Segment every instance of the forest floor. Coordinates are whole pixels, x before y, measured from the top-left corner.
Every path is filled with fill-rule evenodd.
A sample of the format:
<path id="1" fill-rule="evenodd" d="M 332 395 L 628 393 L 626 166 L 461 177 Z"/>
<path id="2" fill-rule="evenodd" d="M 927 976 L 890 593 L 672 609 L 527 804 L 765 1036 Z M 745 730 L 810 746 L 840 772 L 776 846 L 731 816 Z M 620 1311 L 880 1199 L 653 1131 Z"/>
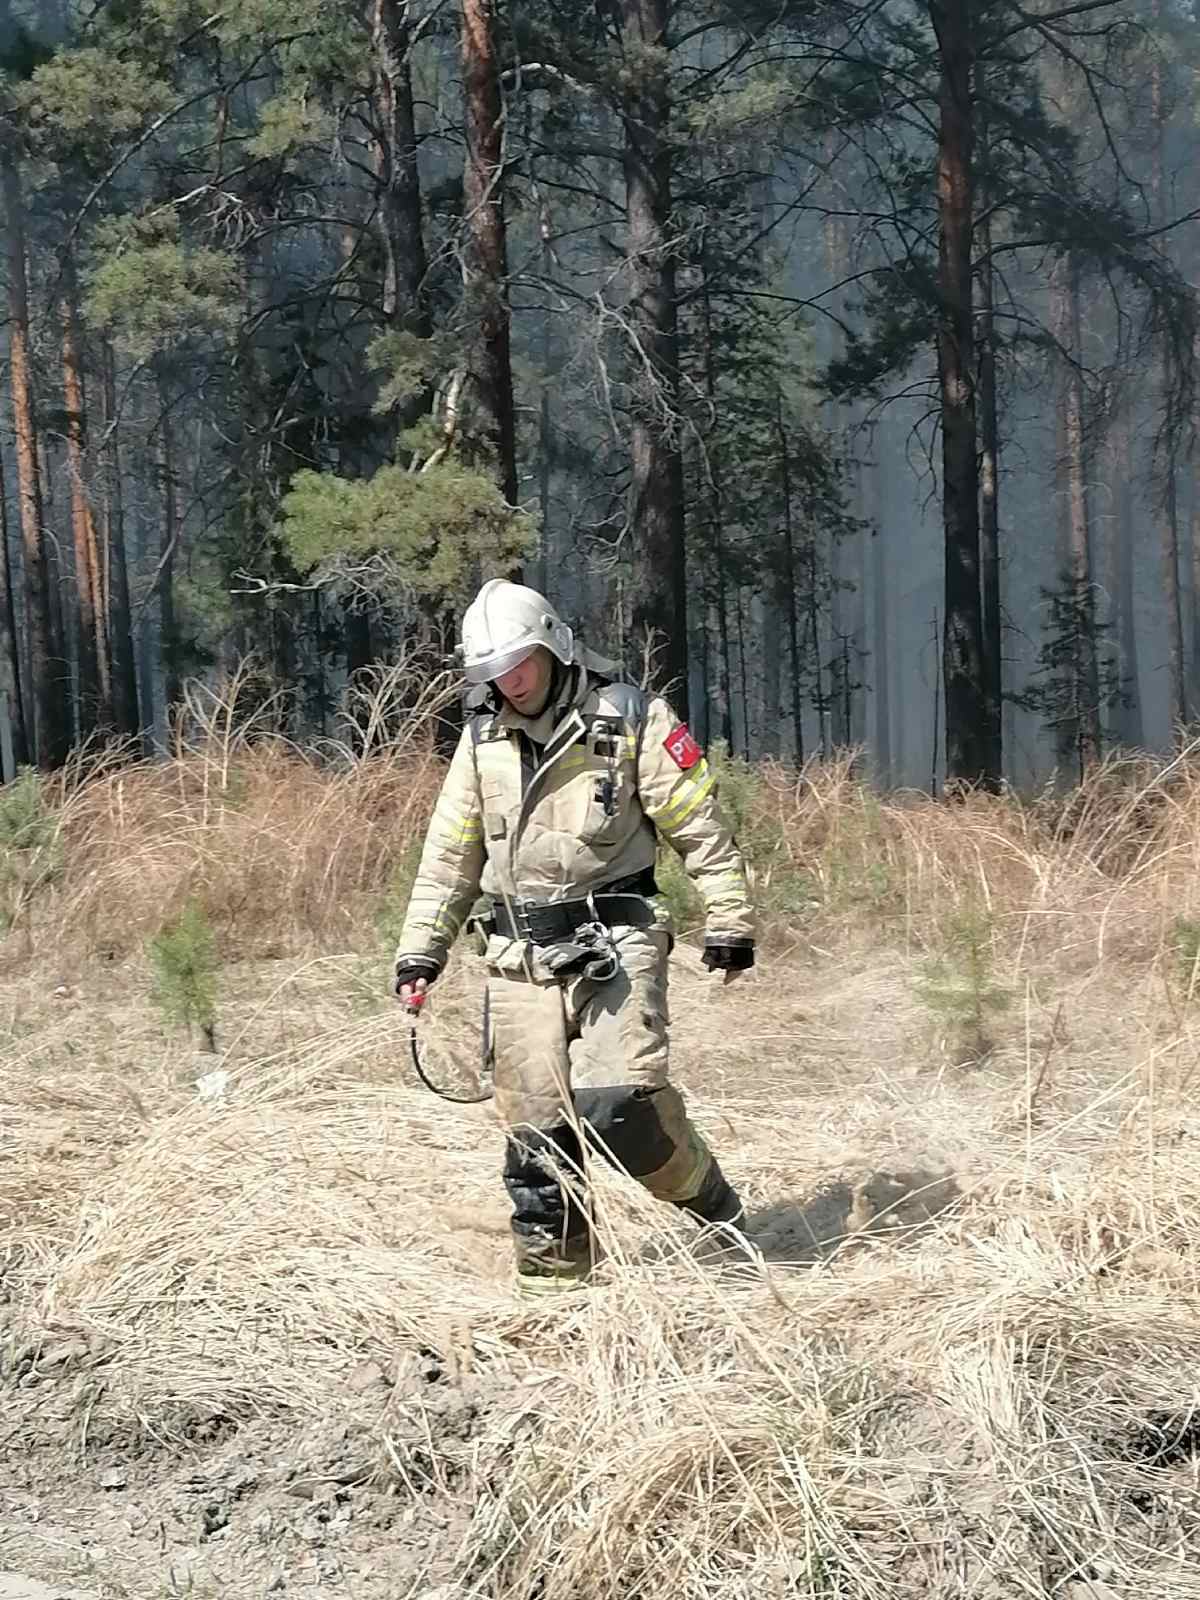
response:
<path id="1" fill-rule="evenodd" d="M 601 1597 L 1061 1597 L 1066 1600 L 1200 1596 L 1200 1108 L 1200 1012 L 1180 976 L 1200 831 L 1165 901 L 1160 848 L 1150 888 L 1129 860 L 1092 885 L 1077 860 L 1001 889 L 993 855 L 970 851 L 991 918 L 1041 909 L 981 941 L 976 909 L 942 930 L 820 908 L 769 946 L 744 984 L 714 987 L 686 940 L 675 954 L 672 1004 L 676 1078 L 748 1202 L 757 1262 L 721 1268 L 692 1253 L 693 1228 L 606 1170 L 595 1174 L 607 1258 L 587 1290 L 531 1307 L 512 1288 L 497 1130 L 489 1109 L 445 1106 L 414 1083 L 378 947 L 239 957 L 222 968 L 215 1057 L 163 1025 L 145 956 L 111 936 L 81 956 L 47 912 L 0 974 L 0 1597 L 7 1600 L 294 1595 L 380 1600 L 592 1600 Z M 472 1042 L 481 973 L 463 956 L 439 989 L 427 1026 L 432 1060 Z M 940 859 L 953 879 L 946 840 L 983 827 L 971 814 L 938 813 Z"/>

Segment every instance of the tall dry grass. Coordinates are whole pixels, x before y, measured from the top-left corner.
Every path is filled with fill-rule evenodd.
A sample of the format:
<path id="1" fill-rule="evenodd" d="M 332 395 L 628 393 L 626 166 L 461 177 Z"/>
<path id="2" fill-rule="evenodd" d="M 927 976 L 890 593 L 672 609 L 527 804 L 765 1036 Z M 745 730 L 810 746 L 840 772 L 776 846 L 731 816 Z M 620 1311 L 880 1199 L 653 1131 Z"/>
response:
<path id="1" fill-rule="evenodd" d="M 372 916 L 417 849 L 441 773 L 434 727 L 455 694 L 450 679 L 409 661 L 360 677 L 346 714 L 344 734 L 303 749 L 273 730 L 275 708 L 268 703 L 242 715 L 247 668 L 216 691 L 191 684 L 168 756 L 130 760 L 123 752 L 79 756 L 64 772 L 44 781 L 43 802 L 47 826 L 39 837 L 37 862 L 9 849 L 9 953 L 92 952 L 114 958 L 137 950 L 195 897 L 218 935 L 224 960 L 307 949 L 359 947 L 369 942 Z"/>

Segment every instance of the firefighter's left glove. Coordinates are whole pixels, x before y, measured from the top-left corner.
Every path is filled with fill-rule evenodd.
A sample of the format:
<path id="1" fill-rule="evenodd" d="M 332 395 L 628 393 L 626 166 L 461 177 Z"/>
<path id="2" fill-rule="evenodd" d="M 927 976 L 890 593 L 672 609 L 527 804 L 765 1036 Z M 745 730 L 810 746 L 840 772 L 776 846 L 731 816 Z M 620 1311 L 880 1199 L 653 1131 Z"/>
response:
<path id="1" fill-rule="evenodd" d="M 400 955 L 395 962 L 393 985 L 395 994 L 411 1008 L 419 1008 L 429 987 L 441 974 L 441 964 L 435 958 L 416 955 Z"/>
<path id="2" fill-rule="evenodd" d="M 703 965 L 710 971 L 721 971 L 728 974 L 741 972 L 754 966 L 755 955 L 753 940 L 746 938 L 706 938 L 702 959 Z"/>

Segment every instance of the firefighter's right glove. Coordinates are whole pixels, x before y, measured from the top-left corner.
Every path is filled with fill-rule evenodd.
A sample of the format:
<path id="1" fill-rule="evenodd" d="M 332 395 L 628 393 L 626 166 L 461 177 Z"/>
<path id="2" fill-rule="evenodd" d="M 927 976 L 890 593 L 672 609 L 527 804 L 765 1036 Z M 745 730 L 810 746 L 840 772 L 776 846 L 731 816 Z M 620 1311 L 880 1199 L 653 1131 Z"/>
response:
<path id="1" fill-rule="evenodd" d="M 394 992 L 410 1010 L 420 1009 L 429 986 L 440 976 L 441 964 L 431 957 L 403 955 L 397 958 L 394 971 Z"/>
<path id="2" fill-rule="evenodd" d="M 728 939 L 711 938 L 706 939 L 701 962 L 711 972 L 723 972 L 724 982 L 728 984 L 754 965 L 755 954 L 753 941 L 749 939 Z"/>

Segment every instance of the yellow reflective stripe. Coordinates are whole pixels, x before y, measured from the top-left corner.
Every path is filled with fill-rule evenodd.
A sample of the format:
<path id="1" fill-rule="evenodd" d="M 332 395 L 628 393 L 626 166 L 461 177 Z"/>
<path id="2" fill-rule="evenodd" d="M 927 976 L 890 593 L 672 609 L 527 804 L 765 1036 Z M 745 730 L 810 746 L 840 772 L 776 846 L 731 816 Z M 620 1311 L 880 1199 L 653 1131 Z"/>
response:
<path id="1" fill-rule="evenodd" d="M 464 813 L 459 810 L 440 805 L 436 810 L 436 819 L 442 835 L 442 842 L 452 845 L 461 845 L 475 842 L 482 838 L 483 828 L 482 817 L 476 813 Z"/>
<path id="2" fill-rule="evenodd" d="M 670 832 L 677 828 L 710 796 L 716 782 L 716 773 L 703 761 L 692 786 L 687 788 L 666 808 L 654 817 L 657 826 Z"/>
<path id="3" fill-rule="evenodd" d="M 431 915 L 414 912 L 408 925 L 415 929 L 424 929 L 437 936 L 448 935 L 452 938 L 456 936 L 461 926 L 462 919 L 448 911 L 444 903 Z"/>

